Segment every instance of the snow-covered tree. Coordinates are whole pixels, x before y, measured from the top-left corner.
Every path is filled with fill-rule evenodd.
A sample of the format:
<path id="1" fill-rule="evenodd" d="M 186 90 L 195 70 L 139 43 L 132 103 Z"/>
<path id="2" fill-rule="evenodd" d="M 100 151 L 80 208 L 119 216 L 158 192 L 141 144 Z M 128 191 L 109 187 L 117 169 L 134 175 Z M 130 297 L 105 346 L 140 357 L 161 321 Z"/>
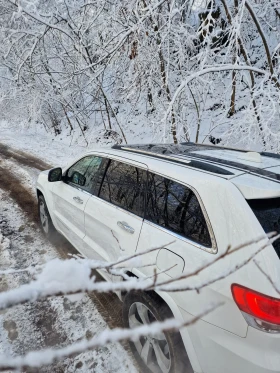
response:
<path id="1" fill-rule="evenodd" d="M 143 141 L 149 138 L 170 142 L 195 141 L 215 140 L 247 147 L 252 143 L 256 148 L 279 152 L 280 28 L 279 2 L 275 0 L 192 0 L 138 0 L 110 1 L 68 0 L 58 1 L 0 0 L 0 7 L 3 21 L 1 28 L 1 109 L 6 119 L 16 119 L 19 115 L 31 125 L 36 121 L 57 134 L 63 131 L 76 132 L 86 144 L 96 141 L 102 136 L 113 137 L 116 142 Z"/>

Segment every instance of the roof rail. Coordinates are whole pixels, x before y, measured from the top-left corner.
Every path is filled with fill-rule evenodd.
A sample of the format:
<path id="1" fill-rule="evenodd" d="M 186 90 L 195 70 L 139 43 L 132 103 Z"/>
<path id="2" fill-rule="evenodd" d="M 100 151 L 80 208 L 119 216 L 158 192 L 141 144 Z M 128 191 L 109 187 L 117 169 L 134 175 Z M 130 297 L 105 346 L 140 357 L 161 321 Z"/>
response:
<path id="1" fill-rule="evenodd" d="M 220 146 L 220 145 L 207 144 L 199 143 L 188 142 L 179 143 L 182 145 L 188 145 L 204 147 L 209 147 L 217 149 L 221 149 L 237 151 L 245 153 L 247 152 L 251 152 L 258 153 L 262 156 L 270 157 L 273 158 L 280 159 L 280 154 L 269 152 L 262 152 L 264 151 L 259 152 L 252 150 L 237 148 Z"/>
<path id="2" fill-rule="evenodd" d="M 190 145 L 194 146 L 209 147 L 217 149 L 231 150 L 235 151 L 244 152 L 252 152 L 252 150 L 248 150 L 239 148 L 227 147 L 219 145 L 209 144 L 200 143 L 188 142 L 182 142 L 184 143 L 180 143 L 180 145 Z"/>
<path id="3" fill-rule="evenodd" d="M 269 152 L 261 152 L 260 155 L 263 156 L 269 157 L 273 158 L 280 159 L 280 154 L 273 153 Z"/>
<path id="4" fill-rule="evenodd" d="M 182 164 L 188 167 L 192 167 L 205 172 L 214 173 L 220 175 L 235 175 L 227 169 L 237 170 L 255 175 L 265 179 L 267 179 L 280 184 L 280 175 L 269 170 L 264 169 L 250 165 L 237 161 L 222 159 L 215 155 L 215 153 L 212 155 L 197 154 L 196 150 L 212 150 L 214 149 L 237 150 L 243 153 L 247 153 L 247 150 L 241 150 L 205 144 L 198 144 L 190 142 L 184 142 L 186 143 L 174 144 L 147 144 L 125 145 L 127 146 L 116 145 L 111 148 L 146 155 L 152 157 L 159 158 Z M 259 155 L 266 157 L 271 157 L 276 159 L 280 159 L 280 155 L 267 152 L 260 152 Z"/>
<path id="5" fill-rule="evenodd" d="M 262 156 L 278 159 L 280 159 L 280 154 L 269 152 L 261 151 L 263 152 L 257 152 L 253 150 L 236 148 L 232 147 L 228 147 L 217 145 L 200 143 L 188 142 L 183 142 L 178 144 L 178 145 L 189 146 L 214 149 L 229 150 L 236 151 L 244 153 L 251 152 L 259 153 Z M 124 147 L 121 145 L 115 145 L 111 147 L 114 149 L 124 150 L 124 148 L 133 149 L 135 150 L 134 146 L 138 146 L 136 145 L 128 145 Z M 151 147 L 158 144 L 150 144 Z M 160 144 L 163 146 L 169 144 Z"/>
<path id="6" fill-rule="evenodd" d="M 205 171 L 210 173 L 214 173 L 220 175 L 226 175 L 230 176 L 235 174 L 221 167 L 201 161 L 190 159 L 184 159 L 179 153 L 176 157 L 176 154 L 162 154 L 146 150 L 138 149 L 133 148 L 133 146 L 128 146 L 114 145 L 111 149 L 115 149 L 134 153 L 146 155 L 150 157 L 163 159 L 167 161 L 171 161 L 175 163 L 182 164 L 188 167 L 194 168 L 198 170 Z"/>

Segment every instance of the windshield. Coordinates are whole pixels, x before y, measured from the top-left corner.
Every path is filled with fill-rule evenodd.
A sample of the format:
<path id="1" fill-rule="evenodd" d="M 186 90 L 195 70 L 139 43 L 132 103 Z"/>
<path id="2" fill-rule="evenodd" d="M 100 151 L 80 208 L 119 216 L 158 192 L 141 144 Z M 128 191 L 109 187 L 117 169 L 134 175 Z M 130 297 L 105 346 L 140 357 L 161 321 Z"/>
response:
<path id="1" fill-rule="evenodd" d="M 251 208 L 262 226 L 265 232 L 268 233 L 274 231 L 280 233 L 280 198 L 275 198 L 271 199 L 246 200 Z M 280 259 L 280 239 L 279 239 L 273 243 L 273 245 Z"/>

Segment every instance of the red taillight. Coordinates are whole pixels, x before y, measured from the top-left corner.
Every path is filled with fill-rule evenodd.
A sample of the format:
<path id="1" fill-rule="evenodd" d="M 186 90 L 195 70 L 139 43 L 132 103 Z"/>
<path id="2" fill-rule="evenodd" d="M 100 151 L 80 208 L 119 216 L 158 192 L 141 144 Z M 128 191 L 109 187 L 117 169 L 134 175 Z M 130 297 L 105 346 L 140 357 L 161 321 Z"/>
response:
<path id="1" fill-rule="evenodd" d="M 259 293 L 247 288 L 237 284 L 232 284 L 232 291 L 233 297 L 236 303 L 240 310 L 258 319 L 263 320 L 271 324 L 280 325 L 280 299 L 275 298 Z"/>

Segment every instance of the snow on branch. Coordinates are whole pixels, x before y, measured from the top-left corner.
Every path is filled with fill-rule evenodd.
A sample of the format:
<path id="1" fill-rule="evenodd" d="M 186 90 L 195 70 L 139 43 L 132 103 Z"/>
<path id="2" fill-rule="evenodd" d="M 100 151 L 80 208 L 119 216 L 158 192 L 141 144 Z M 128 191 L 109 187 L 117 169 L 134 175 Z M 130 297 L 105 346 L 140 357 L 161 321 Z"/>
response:
<path id="1" fill-rule="evenodd" d="M 126 329 L 116 328 L 112 330 L 106 330 L 90 340 L 83 340 L 63 348 L 59 349 L 46 349 L 46 350 L 30 352 L 26 355 L 22 357 L 12 357 L 0 356 L 0 370 L 2 371 L 6 370 L 25 369 L 29 367 L 34 368 L 38 368 L 44 365 L 50 364 L 67 357 L 71 357 L 91 349 L 107 345 L 109 343 L 113 343 L 128 340 L 135 341 L 142 336 L 154 336 L 160 333 L 170 331 L 177 331 L 184 327 L 192 325 L 200 319 L 212 312 L 222 305 L 222 303 L 218 303 L 208 307 L 204 311 L 187 321 L 181 321 L 174 319 L 170 319 L 160 322 L 156 322 L 131 329 Z"/>
<path id="2" fill-rule="evenodd" d="M 23 7 L 19 5 L 16 1 L 10 0 L 8 0 L 10 3 L 16 7 L 20 13 L 24 13 L 35 20 L 44 25 L 50 28 L 57 30 L 61 32 L 67 36 L 72 40 L 73 40 L 73 38 L 71 34 L 69 33 L 64 29 L 54 24 L 48 23 L 44 18 L 37 14 L 32 13 Z"/>
<path id="3" fill-rule="evenodd" d="M 224 273 L 217 276 L 212 279 L 207 281 L 204 283 L 194 287 L 171 287 L 169 286 L 165 288 L 164 285 L 168 285 L 180 280 L 181 280 L 196 276 L 204 270 L 212 266 L 216 263 L 233 254 L 253 244 L 258 244 L 267 237 L 265 236 L 252 240 L 244 244 L 242 244 L 234 248 L 228 247 L 225 252 L 210 262 L 188 274 L 183 274 L 175 278 L 162 282 L 160 289 L 162 291 L 179 291 L 194 290 L 198 291 L 207 286 L 229 276 L 231 274 L 235 272 L 243 267 L 253 260 L 256 256 L 275 241 L 280 238 L 280 233 L 278 236 L 276 232 L 272 232 L 266 236 L 269 238 L 269 240 L 261 245 L 250 255 L 245 259 L 235 264 L 235 266 L 231 269 L 227 269 Z"/>
<path id="4" fill-rule="evenodd" d="M 180 291 L 199 290 L 228 276 L 246 265 L 255 258 L 262 251 L 280 237 L 275 231 L 267 235 L 257 238 L 233 248 L 229 246 L 226 250 L 209 262 L 190 272 L 164 281 L 160 280 L 160 274 L 169 270 L 159 272 L 155 271 L 154 276 L 146 278 L 139 279 L 126 276 L 126 270 L 136 266 L 142 267 L 143 262 L 141 258 L 161 249 L 167 245 L 146 250 L 110 263 L 85 259 L 78 257 L 63 261 L 56 259 L 51 261 L 44 265 L 25 268 L 32 274 L 36 274 L 35 280 L 18 288 L 0 293 L 0 310 L 30 301 L 40 300 L 50 296 L 68 295 L 76 293 L 98 291 L 98 292 L 139 290 L 146 291 L 152 290 L 169 292 Z M 162 332 L 177 331 L 184 327 L 188 327 L 223 305 L 223 303 L 216 303 L 207 306 L 198 314 L 186 321 L 171 319 L 160 322 L 156 322 L 131 329 L 120 329 L 106 330 L 89 340 L 82 340 L 62 348 L 50 349 L 30 352 L 23 356 L 0 356 L 0 371 L 36 368 L 51 364 L 65 358 L 75 356 L 86 351 L 112 343 L 128 340 L 134 341 L 143 336 L 152 336 Z M 242 250 L 250 248 L 250 252 L 244 258 L 237 260 L 234 266 L 196 286 L 187 286 L 183 281 L 196 276 L 216 263 Z M 92 269 L 105 269 L 117 275 L 122 275 L 125 281 L 113 283 L 103 282 L 95 282 L 95 278 L 92 274 Z M 257 266 L 278 293 L 280 292 L 278 287 L 255 260 Z M 13 272 L 2 271 L 2 275 L 8 275 Z M 169 245 L 175 243 L 170 241 Z"/>
<path id="5" fill-rule="evenodd" d="M 141 265 L 141 261 L 139 261 L 139 257 L 143 256 L 147 254 L 164 248 L 169 246 L 176 241 L 172 241 L 163 246 L 151 248 L 134 254 L 133 255 L 120 257 L 117 261 L 112 262 L 108 262 L 97 260 L 84 259 L 77 255 L 72 255 L 73 259 L 75 259 L 79 262 L 84 263 L 86 262 L 87 266 L 92 270 L 99 269 L 103 269 L 110 270 L 113 268 L 118 268 L 135 267 L 139 268 Z M 27 272 L 31 274 L 35 274 L 42 270 L 44 266 L 42 265 L 38 265 L 34 266 L 30 266 L 25 268 L 19 269 L 14 269 L 0 270 L 0 275 L 5 275 L 18 273 L 23 272 Z M 9 244 L 9 240 L 3 237 L 3 242 L 6 242 L 6 244 Z M 1 243 L 1 234 L 0 236 L 0 245 Z"/>
<path id="6" fill-rule="evenodd" d="M 257 267 L 260 271 L 265 277 L 269 282 L 277 293 L 280 295 L 280 286 L 275 283 L 272 279 L 270 275 L 265 271 L 264 270 L 261 266 L 257 261 L 258 260 L 254 260 L 254 262 Z"/>
<path id="7" fill-rule="evenodd" d="M 182 92 L 185 87 L 195 79 L 196 79 L 206 74 L 213 73 L 218 73 L 224 71 L 251 71 L 259 74 L 264 75 L 269 79 L 271 77 L 266 70 L 263 70 L 252 66 L 246 65 L 228 64 L 224 64 L 226 65 L 219 65 L 208 67 L 194 73 L 187 77 L 187 79 L 183 81 L 177 89 L 174 94 L 167 110 L 165 114 L 164 120 L 166 120 L 172 109 L 181 92 Z"/>
<path id="8" fill-rule="evenodd" d="M 98 140 L 100 132 L 118 143 L 126 142 L 128 131 L 133 136 L 140 133 L 143 138 L 177 142 L 195 140 L 199 143 L 210 136 L 217 136 L 224 144 L 250 146 L 254 138 L 257 146 L 264 150 L 279 152 L 279 98 L 280 92 L 279 74 L 280 68 L 279 45 L 279 17 L 275 1 L 235 1 L 223 0 L 195 3 L 188 1 L 134 1 L 126 0 L 120 1 L 98 0 L 93 2 L 61 1 L 49 0 L 47 10 L 43 2 L 7 0 L 3 6 L 0 51 L 4 58 L 0 60 L 0 70 L 4 72 L 0 81 L 0 107 L 2 115 L 11 120 L 22 112 L 23 122 L 38 123 L 48 132 L 59 133 L 64 128 L 87 145 Z"/>
<path id="9" fill-rule="evenodd" d="M 151 290 L 175 292 L 176 291 L 184 291 L 199 290 L 228 276 L 246 265 L 251 261 L 262 251 L 280 237 L 274 233 L 268 235 L 269 239 L 265 236 L 250 241 L 235 248 L 228 247 L 225 252 L 210 262 L 189 273 L 184 273 L 164 281 L 158 280 L 157 272 L 152 278 L 140 278 L 132 277 L 128 281 L 110 282 L 95 282 L 95 277 L 91 277 L 91 273 L 92 269 L 104 269 L 106 267 L 87 259 L 72 259 L 65 261 L 57 259 L 52 260 L 42 267 L 42 272 L 38 274 L 36 279 L 15 289 L 0 293 L 0 309 L 4 309 L 28 302 L 42 299 L 52 296 L 69 295 L 84 292 L 88 293 L 93 291 L 100 292 L 141 290 L 144 291 Z M 195 286 L 189 286 L 184 283 L 179 285 L 180 281 L 186 280 L 192 278 L 216 263 L 253 244 L 259 245 L 255 251 L 246 258 L 236 263 L 234 267 L 227 270 L 223 273 L 200 284 Z M 129 261 L 122 259 L 115 262 L 117 266 L 110 264 L 109 269 L 119 269 L 120 263 L 128 263 L 134 257 L 128 257 Z M 160 250 L 153 248 L 135 256 L 145 255 L 151 251 Z M 261 244 L 259 243 L 266 238 L 266 243 Z M 133 268 L 137 264 L 134 261 Z"/>

